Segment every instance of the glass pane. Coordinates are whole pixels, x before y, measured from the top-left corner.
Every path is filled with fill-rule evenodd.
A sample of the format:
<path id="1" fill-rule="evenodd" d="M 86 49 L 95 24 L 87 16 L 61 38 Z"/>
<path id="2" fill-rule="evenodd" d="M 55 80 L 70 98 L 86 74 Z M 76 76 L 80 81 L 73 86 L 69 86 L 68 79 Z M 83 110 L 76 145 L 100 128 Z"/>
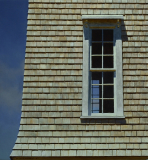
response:
<path id="1" fill-rule="evenodd" d="M 92 113 L 102 113 L 102 100 L 98 99 L 92 99 Z"/>
<path id="2" fill-rule="evenodd" d="M 103 100 L 103 113 L 114 113 L 114 100 Z"/>
<path id="3" fill-rule="evenodd" d="M 96 86 L 92 85 L 91 88 L 92 89 L 91 93 L 91 97 L 94 98 L 102 98 L 102 86 Z"/>
<path id="4" fill-rule="evenodd" d="M 104 83 L 108 83 L 113 84 L 114 72 L 103 72 L 103 79 Z"/>
<path id="5" fill-rule="evenodd" d="M 113 56 L 113 43 L 104 43 L 104 54 L 112 54 Z"/>
<path id="6" fill-rule="evenodd" d="M 102 54 L 102 43 L 92 43 L 92 55 L 97 54 Z"/>
<path id="7" fill-rule="evenodd" d="M 106 68 L 113 68 L 113 56 L 103 56 L 103 67 Z"/>
<path id="8" fill-rule="evenodd" d="M 114 86 L 103 86 L 103 98 L 114 98 Z"/>
<path id="9" fill-rule="evenodd" d="M 102 72 L 92 72 L 92 84 L 102 84 Z"/>
<path id="10" fill-rule="evenodd" d="M 92 30 L 92 41 L 102 41 L 102 30 Z"/>
<path id="11" fill-rule="evenodd" d="M 113 30 L 103 30 L 103 41 L 113 41 Z"/>
<path id="12" fill-rule="evenodd" d="M 102 68 L 102 56 L 92 56 L 92 68 Z"/>

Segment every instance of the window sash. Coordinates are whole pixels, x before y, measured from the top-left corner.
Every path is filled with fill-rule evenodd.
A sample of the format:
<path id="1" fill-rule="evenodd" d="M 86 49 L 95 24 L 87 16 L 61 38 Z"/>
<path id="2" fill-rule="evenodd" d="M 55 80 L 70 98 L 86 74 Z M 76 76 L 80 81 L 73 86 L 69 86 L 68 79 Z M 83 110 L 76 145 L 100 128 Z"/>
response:
<path id="1" fill-rule="evenodd" d="M 104 108 L 105 108 L 104 104 L 104 100 L 113 100 L 113 114 L 115 111 L 114 99 L 115 95 L 115 85 L 114 81 L 115 81 L 114 79 L 115 77 L 113 73 L 113 84 L 104 84 L 104 78 L 103 73 L 108 71 L 113 72 L 117 71 L 116 70 L 114 67 L 115 66 L 114 57 L 115 57 L 114 53 L 115 49 L 114 50 L 115 44 L 114 31 L 112 28 L 113 34 L 113 40 L 111 41 L 104 41 L 104 34 L 103 36 L 104 30 L 108 30 L 106 29 L 91 29 L 90 32 L 91 38 L 90 45 L 91 43 L 90 48 L 90 71 L 91 73 L 94 72 L 101 72 L 102 74 L 102 84 L 96 85 L 98 84 L 92 84 L 92 74 L 91 75 L 91 81 L 90 85 L 91 85 L 90 89 L 91 93 L 90 98 L 91 102 L 90 106 L 91 104 L 91 113 L 98 112 L 100 112 L 97 114 L 104 113 Z M 104 56 L 113 56 L 113 64 L 113 68 L 103 68 L 103 60 Z M 100 57 L 102 57 L 102 64 L 101 68 L 92 68 L 92 58 L 93 56 Z M 113 87 L 113 98 L 104 98 L 104 86 L 110 86 L 112 85 Z M 104 54 L 104 43 L 112 43 L 113 45 L 113 53 L 108 55 Z M 96 30 L 101 31 L 102 37 L 101 36 L 102 40 L 103 41 L 92 41 L 93 36 L 92 34 L 93 30 Z M 101 44 L 102 48 L 102 53 L 100 54 L 93 54 L 92 52 L 93 44 L 95 44 L 96 43 Z M 98 87 L 100 86 L 101 88 L 98 88 L 99 93 L 100 93 L 99 89 L 100 91 L 101 89 L 102 95 L 101 99 L 99 94 L 99 98 L 92 98 L 93 92 L 92 94 L 93 90 L 93 86 L 98 86 Z M 94 110 L 94 106 L 97 106 L 95 107 L 99 109 L 98 110 Z M 95 102 L 96 100 L 96 104 Z"/>
<path id="2" fill-rule="evenodd" d="M 92 72 L 90 72 L 90 78 L 91 76 L 90 81 L 90 96 L 89 94 L 90 98 L 90 101 L 91 113 L 94 113 L 92 112 L 93 108 L 92 109 L 93 104 L 92 106 L 94 100 L 97 99 L 95 100 L 99 99 L 100 104 L 98 104 L 99 109 L 100 107 L 99 105 L 101 104 L 101 113 L 105 113 L 103 112 L 104 106 L 104 100 L 115 100 L 115 93 L 116 87 L 115 83 L 116 79 L 116 74 L 117 73 L 113 72 L 113 76 L 112 79 L 113 77 L 113 82 L 111 83 L 104 83 L 104 72 L 102 73 L 101 71 L 102 77 L 101 76 L 102 80 L 101 84 L 95 83 L 97 84 L 92 84 Z M 109 86 L 113 86 L 113 93 L 112 97 L 104 97 L 105 95 L 104 96 L 105 90 L 104 92 L 105 85 L 106 87 Z M 95 86 L 97 87 L 98 86 L 98 92 L 99 96 L 98 97 L 96 96 L 98 98 L 94 98 L 95 96 L 94 94 L 93 96 L 93 91 L 91 90 L 95 89 L 92 87 Z M 113 106 L 115 112 L 115 104 L 113 101 L 114 105 Z M 100 92 L 99 89 L 101 89 L 101 93 L 102 92 L 100 96 Z M 99 88 L 100 85 L 101 88 Z M 99 115 L 100 113 L 100 112 L 98 113 Z M 97 91 L 97 88 L 96 89 Z"/>
<path id="3" fill-rule="evenodd" d="M 90 32 L 89 34 L 91 35 L 90 40 L 89 44 L 90 42 L 90 71 L 116 71 L 116 62 L 115 64 L 116 59 L 116 55 L 114 54 L 116 54 L 115 50 L 116 52 L 115 39 L 115 30 L 113 29 L 108 28 L 104 29 L 100 29 L 95 28 L 91 29 L 90 28 Z M 103 59 L 105 56 L 109 56 L 107 55 L 105 54 L 104 56 L 103 51 L 104 44 L 103 46 L 104 43 L 109 43 L 107 42 L 113 43 L 113 55 L 109 55 L 110 56 L 113 56 L 113 68 L 104 68 L 103 65 Z M 94 43 L 101 42 L 102 42 L 102 53 L 101 55 L 92 55 L 92 43 L 96 42 Z M 93 68 L 92 65 L 92 57 L 93 57 L 95 56 L 102 57 L 102 67 L 100 68 Z M 92 30 L 102 30 L 102 41 L 92 41 Z M 103 41 L 103 30 L 113 30 L 113 41 Z"/>

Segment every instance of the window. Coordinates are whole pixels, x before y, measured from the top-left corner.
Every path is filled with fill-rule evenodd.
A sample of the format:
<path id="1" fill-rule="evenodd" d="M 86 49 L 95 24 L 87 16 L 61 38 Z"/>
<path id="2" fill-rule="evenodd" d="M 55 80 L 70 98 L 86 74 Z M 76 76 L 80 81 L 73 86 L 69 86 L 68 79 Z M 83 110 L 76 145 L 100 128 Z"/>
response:
<path id="1" fill-rule="evenodd" d="M 82 114 L 81 118 L 124 118 L 123 111 L 123 92 L 122 71 L 122 51 L 121 28 L 121 19 L 123 19 L 123 16 L 119 15 L 118 16 L 114 15 L 109 16 L 101 16 L 83 15 L 82 18 L 84 23 L 83 30 L 84 28 L 83 41 L 83 83 L 82 110 Z"/>

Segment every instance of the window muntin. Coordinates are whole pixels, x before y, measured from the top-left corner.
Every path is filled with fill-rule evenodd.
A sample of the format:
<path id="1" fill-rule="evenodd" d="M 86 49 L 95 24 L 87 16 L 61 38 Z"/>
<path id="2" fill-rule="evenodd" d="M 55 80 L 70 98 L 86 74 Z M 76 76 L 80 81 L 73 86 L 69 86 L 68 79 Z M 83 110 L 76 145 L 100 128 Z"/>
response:
<path id="1" fill-rule="evenodd" d="M 90 57 L 91 61 L 90 65 L 91 79 L 91 113 L 114 113 L 114 71 L 108 71 L 108 69 L 112 68 L 113 70 L 114 66 L 114 54 L 113 50 L 114 46 L 114 37 L 113 39 L 114 30 L 112 29 L 92 29 L 91 32 L 91 52 Z M 95 67 L 95 71 L 93 70 Z M 103 72 L 101 72 L 102 70 L 103 68 Z"/>

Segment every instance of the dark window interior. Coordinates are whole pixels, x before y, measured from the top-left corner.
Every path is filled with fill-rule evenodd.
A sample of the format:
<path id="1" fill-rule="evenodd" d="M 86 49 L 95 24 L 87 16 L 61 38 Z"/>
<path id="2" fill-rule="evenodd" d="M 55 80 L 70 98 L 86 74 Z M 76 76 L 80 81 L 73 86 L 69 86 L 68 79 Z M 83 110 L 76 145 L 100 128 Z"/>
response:
<path id="1" fill-rule="evenodd" d="M 102 43 L 92 43 L 92 55 L 97 55 L 98 54 L 102 55 Z"/>
<path id="2" fill-rule="evenodd" d="M 113 68 L 113 56 L 103 56 L 103 68 Z"/>
<path id="3" fill-rule="evenodd" d="M 113 55 L 113 43 L 104 43 L 103 47 L 104 45 L 104 53 L 102 54 L 108 54 Z"/>
<path id="4" fill-rule="evenodd" d="M 113 41 L 113 30 L 107 29 L 109 30 L 103 30 L 103 41 Z"/>
<path id="5" fill-rule="evenodd" d="M 102 66 L 102 57 L 100 56 L 92 56 L 92 68 L 101 68 Z"/>
<path id="6" fill-rule="evenodd" d="M 92 41 L 102 41 L 102 30 L 101 29 L 99 30 L 92 30 Z"/>
<path id="7" fill-rule="evenodd" d="M 103 100 L 103 113 L 114 113 L 114 100 Z"/>
<path id="8" fill-rule="evenodd" d="M 114 72 L 104 72 L 103 75 L 103 81 L 106 85 L 106 83 L 110 83 L 113 84 L 113 82 Z"/>

